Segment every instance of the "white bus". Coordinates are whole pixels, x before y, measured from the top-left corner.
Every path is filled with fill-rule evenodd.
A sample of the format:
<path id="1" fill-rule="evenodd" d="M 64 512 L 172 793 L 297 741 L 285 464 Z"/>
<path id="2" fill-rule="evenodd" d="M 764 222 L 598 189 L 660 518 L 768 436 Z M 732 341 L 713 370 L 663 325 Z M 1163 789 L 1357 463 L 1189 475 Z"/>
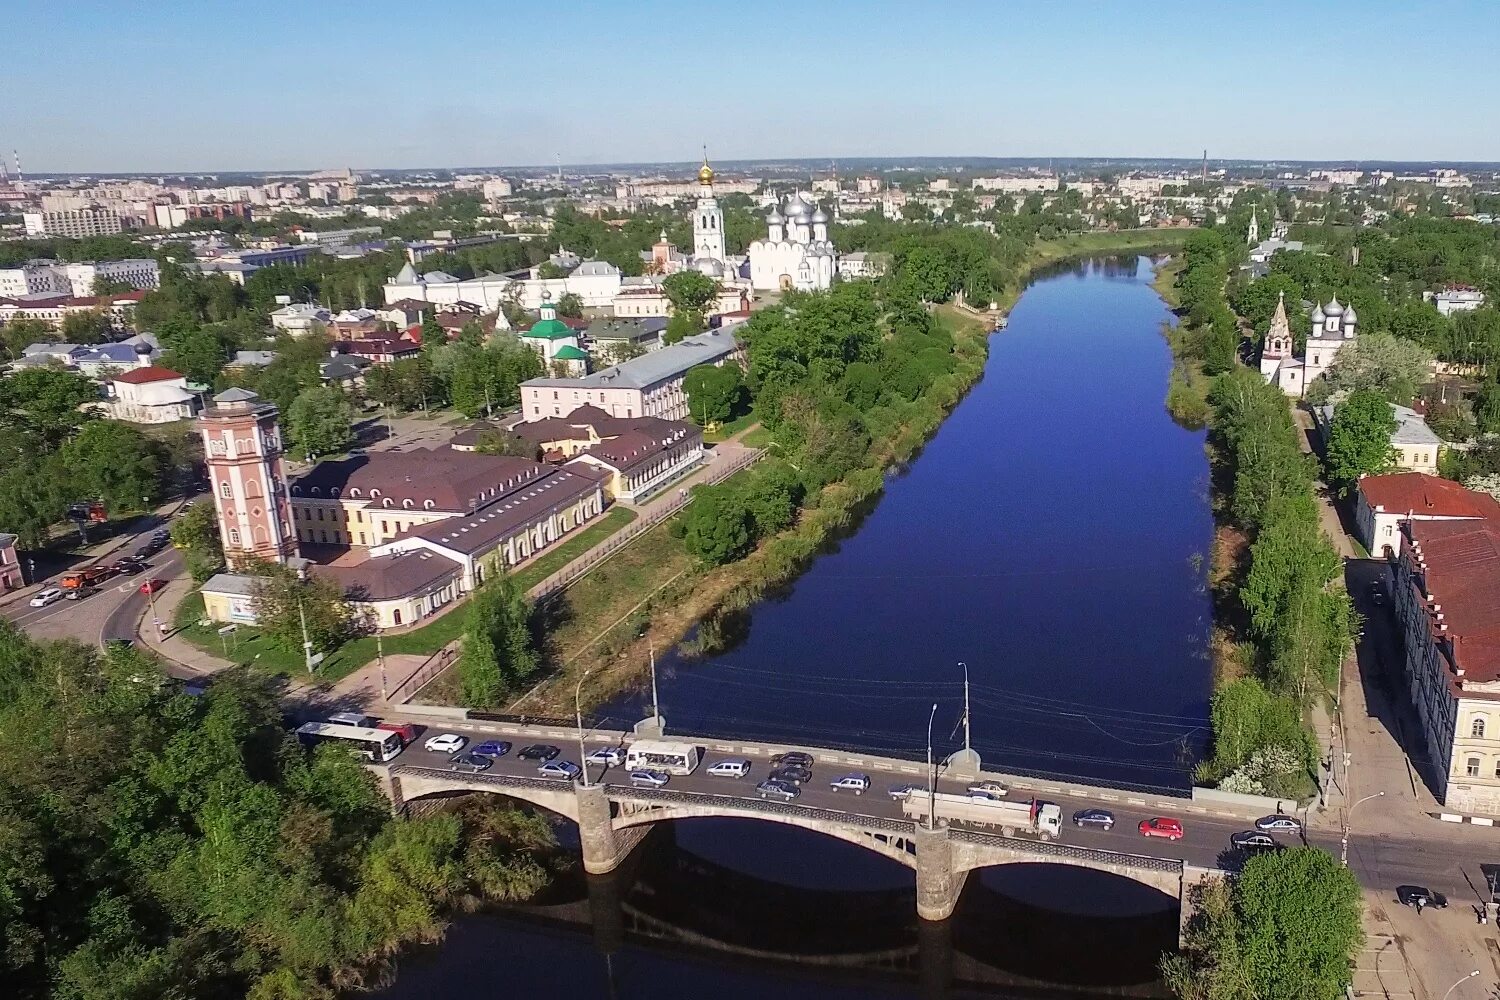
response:
<path id="1" fill-rule="evenodd" d="M 625 764 L 626 770 L 649 769 L 677 775 L 691 774 L 703 759 L 702 747 L 689 743 L 653 740 L 639 740 L 629 746 Z"/>
<path id="2" fill-rule="evenodd" d="M 329 722 L 312 722 L 302 725 L 297 731 L 299 738 L 305 745 L 312 746 L 324 741 L 332 740 L 341 741 L 369 761 L 383 763 L 393 758 L 401 752 L 403 744 L 400 734 L 391 731 L 353 726 Z"/>

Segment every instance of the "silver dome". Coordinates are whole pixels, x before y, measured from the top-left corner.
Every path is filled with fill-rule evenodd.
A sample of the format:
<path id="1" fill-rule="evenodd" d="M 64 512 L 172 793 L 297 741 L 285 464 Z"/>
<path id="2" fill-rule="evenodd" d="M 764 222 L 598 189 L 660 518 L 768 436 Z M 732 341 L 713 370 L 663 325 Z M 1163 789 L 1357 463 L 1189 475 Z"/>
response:
<path id="1" fill-rule="evenodd" d="M 773 206 L 770 213 L 765 220 L 768 224 L 779 225 L 785 222 L 784 216 Z"/>
<path id="2" fill-rule="evenodd" d="M 811 221 L 815 224 L 821 223 L 825 224 L 831 221 L 829 217 L 820 206 L 813 214 Z"/>
<path id="3" fill-rule="evenodd" d="M 1326 317 L 1332 317 L 1342 315 L 1344 311 L 1344 306 L 1340 305 L 1335 297 L 1323 307 L 1323 312 Z"/>
<path id="4" fill-rule="evenodd" d="M 712 277 L 718 277 L 722 276 L 724 272 L 723 266 L 717 259 L 705 257 L 694 260 L 694 268 L 701 274 Z"/>
<path id="5" fill-rule="evenodd" d="M 799 193 L 788 197 L 786 213 L 789 218 L 801 218 L 810 215 L 813 207 Z"/>
<path id="6" fill-rule="evenodd" d="M 1354 306 L 1351 304 L 1343 309 L 1343 316 L 1346 323 L 1354 323 L 1358 318 Z"/>

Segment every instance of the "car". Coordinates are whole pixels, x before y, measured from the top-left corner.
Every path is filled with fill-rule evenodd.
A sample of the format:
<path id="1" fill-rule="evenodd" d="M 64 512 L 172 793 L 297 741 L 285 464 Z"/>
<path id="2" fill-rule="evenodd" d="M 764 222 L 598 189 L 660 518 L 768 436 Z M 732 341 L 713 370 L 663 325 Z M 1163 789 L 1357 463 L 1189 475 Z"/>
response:
<path id="1" fill-rule="evenodd" d="M 773 779 L 768 779 L 757 784 L 757 791 L 760 798 L 767 799 L 774 798 L 789 801 L 797 798 L 800 794 L 800 790 L 797 785 L 784 781 Z"/>
<path id="2" fill-rule="evenodd" d="M 331 723 L 361 728 L 374 728 L 378 720 L 374 717 L 361 712 L 340 711 L 329 714 L 326 721 Z"/>
<path id="3" fill-rule="evenodd" d="M 670 780 L 669 775 L 662 771 L 647 769 L 639 769 L 630 772 L 630 779 L 632 786 L 658 788 L 665 786 Z"/>
<path id="4" fill-rule="evenodd" d="M 126 575 L 133 575 L 144 570 L 145 566 L 131 558 L 124 558 L 114 563 L 112 568 L 115 573 Z"/>
<path id="5" fill-rule="evenodd" d="M 1268 834 L 1260 831 L 1243 831 L 1232 835 L 1230 839 L 1231 847 L 1249 854 L 1257 854 L 1281 850 L 1283 846 Z"/>
<path id="6" fill-rule="evenodd" d="M 830 786 L 833 791 L 852 791 L 857 795 L 861 795 L 870 787 L 870 779 L 868 775 L 857 773 L 851 773 L 839 777 L 830 782 Z"/>
<path id="7" fill-rule="evenodd" d="M 1412 885 L 1401 885 L 1396 887 L 1397 900 L 1404 906 L 1413 906 L 1421 908 L 1431 907 L 1441 909 L 1447 907 L 1448 901 L 1445 895 L 1434 891 L 1424 886 Z"/>
<path id="8" fill-rule="evenodd" d="M 548 760 L 538 767 L 538 773 L 543 777 L 570 780 L 576 779 L 581 772 L 580 767 L 569 760 Z"/>
<path id="9" fill-rule="evenodd" d="M 156 542 L 165 543 L 170 540 L 170 529 L 162 528 L 154 530 L 151 536 L 151 541 Z"/>
<path id="10" fill-rule="evenodd" d="M 51 587 L 42 590 L 34 595 L 28 603 L 31 608 L 44 608 L 63 598 L 63 592 L 60 588 Z"/>
<path id="11" fill-rule="evenodd" d="M 928 791 L 924 787 L 913 784 L 900 784 L 892 786 L 888 789 L 888 794 L 891 799 L 897 801 L 903 800 L 915 794 L 924 794 Z"/>
<path id="12" fill-rule="evenodd" d="M 1379 582 L 1374 582 L 1369 585 L 1367 589 L 1367 593 L 1370 603 L 1376 606 L 1380 606 L 1384 604 L 1386 595 L 1383 587 Z"/>
<path id="13" fill-rule="evenodd" d="M 518 759 L 551 761 L 559 755 L 560 750 L 557 746 L 542 744 L 533 744 L 525 747 L 517 753 Z"/>
<path id="14" fill-rule="evenodd" d="M 813 758 L 807 753 L 794 751 L 781 753 L 771 757 L 771 765 L 775 768 L 787 766 L 796 766 L 804 768 L 810 771 L 814 763 Z"/>
<path id="15" fill-rule="evenodd" d="M 188 501 L 183 503 L 176 513 L 177 517 L 185 516 L 195 505 L 195 501 Z"/>
<path id="16" fill-rule="evenodd" d="M 499 758 L 509 754 L 513 744 L 505 741 L 487 740 L 472 748 L 471 753 L 487 758 Z"/>
<path id="17" fill-rule="evenodd" d="M 1077 811 L 1073 815 L 1072 820 L 1076 827 L 1097 827 L 1107 832 L 1112 828 L 1115 822 L 1115 816 L 1108 810 L 1095 808 L 1090 808 Z"/>
<path id="18" fill-rule="evenodd" d="M 708 768 L 707 773 L 712 776 L 738 778 L 745 777 L 751 770 L 751 761 L 744 759 L 727 759 L 718 762 Z"/>
<path id="19" fill-rule="evenodd" d="M 450 770 L 469 773 L 479 773 L 489 769 L 492 763 L 491 758 L 480 754 L 476 750 L 457 754 L 450 759 Z"/>
<path id="20" fill-rule="evenodd" d="M 81 601 L 91 596 L 96 592 L 96 588 L 87 586 L 81 586 L 67 590 L 64 595 L 64 599 L 70 601 Z"/>
<path id="21" fill-rule="evenodd" d="M 1254 825 L 1256 830 L 1263 832 L 1278 832 L 1298 834 L 1302 831 L 1302 823 L 1293 817 L 1281 814 L 1273 814 L 1258 819 Z"/>
<path id="22" fill-rule="evenodd" d="M 128 558 L 143 565 L 144 565 L 149 558 L 155 554 L 156 547 L 149 543 L 139 549 Z"/>
<path id="23" fill-rule="evenodd" d="M 789 765 L 776 768 L 768 775 L 769 779 L 799 785 L 811 780 L 812 772 L 803 766 Z"/>
<path id="24" fill-rule="evenodd" d="M 999 782 L 987 781 L 968 786 L 967 791 L 971 798 L 986 800 L 993 800 L 1001 798 L 1008 794 L 1008 788 Z"/>
<path id="25" fill-rule="evenodd" d="M 603 747 L 590 752 L 584 760 L 590 764 L 612 767 L 622 765 L 625 759 L 625 751 L 618 747 Z"/>
<path id="26" fill-rule="evenodd" d="M 462 750 L 468 743 L 467 737 L 458 734 L 444 733 L 429 738 L 424 744 L 426 750 L 440 753 L 453 754 Z"/>
<path id="27" fill-rule="evenodd" d="M 1157 817 L 1140 822 L 1138 829 L 1141 835 L 1150 838 L 1163 838 L 1173 842 L 1182 839 L 1184 833 L 1181 821 L 1171 817 Z"/>
<path id="28" fill-rule="evenodd" d="M 158 593 L 167 586 L 168 581 L 158 578 L 154 578 L 144 582 L 139 588 L 140 593 L 149 595 Z"/>

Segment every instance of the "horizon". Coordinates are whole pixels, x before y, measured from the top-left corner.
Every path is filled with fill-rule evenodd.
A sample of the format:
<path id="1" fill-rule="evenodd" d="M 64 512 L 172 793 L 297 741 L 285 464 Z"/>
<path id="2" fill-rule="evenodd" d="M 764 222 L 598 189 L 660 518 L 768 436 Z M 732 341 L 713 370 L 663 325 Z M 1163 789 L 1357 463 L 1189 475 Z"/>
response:
<path id="1" fill-rule="evenodd" d="M 1455 96 L 1486 93 L 1500 78 L 1488 61 L 1454 58 L 1451 25 L 1463 26 L 1463 52 L 1487 51 L 1500 41 L 1500 20 L 1479 0 L 1452 0 L 1437 7 L 1335 0 L 1312 9 L 1276 2 L 1250 20 L 1236 11 L 1173 0 L 1145 9 L 1027 0 L 999 7 L 958 0 L 925 8 L 874 0 L 853 18 L 837 5 L 771 6 L 748 18 L 677 0 L 580 4 L 564 10 L 456 2 L 419 14 L 393 0 L 372 0 L 357 11 L 272 1 L 205 19 L 154 18 L 98 0 L 59 8 L 38 0 L 17 0 L 30 43 L 10 54 L 10 78 L 41 99 L 0 109 L 0 150 L 18 150 L 28 174 L 285 173 L 309 163 L 384 164 L 386 170 L 455 169 L 432 164 L 501 164 L 513 169 L 600 165 L 688 163 L 705 144 L 715 161 L 965 158 L 1196 160 L 1206 147 L 1217 161 L 1483 163 L 1500 161 L 1500 137 L 1456 108 Z"/>

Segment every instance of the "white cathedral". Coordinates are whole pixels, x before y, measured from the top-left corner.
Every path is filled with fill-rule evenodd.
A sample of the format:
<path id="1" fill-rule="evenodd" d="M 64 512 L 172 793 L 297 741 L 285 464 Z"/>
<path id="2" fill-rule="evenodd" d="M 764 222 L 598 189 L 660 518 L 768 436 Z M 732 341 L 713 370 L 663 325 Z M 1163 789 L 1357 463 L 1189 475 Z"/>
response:
<path id="1" fill-rule="evenodd" d="M 1294 340 L 1286 314 L 1283 295 L 1279 299 L 1261 352 L 1260 369 L 1267 381 L 1278 386 L 1288 395 L 1300 398 L 1305 395 L 1307 386 L 1326 371 L 1342 348 L 1356 338 L 1358 318 L 1353 305 L 1343 306 L 1335 298 L 1325 305 L 1316 305 L 1311 316 L 1311 327 L 1302 358 L 1295 357 L 1293 351 Z"/>
<path id="2" fill-rule="evenodd" d="M 766 218 L 768 229 L 768 239 L 753 242 L 749 248 L 751 287 L 757 290 L 788 290 L 811 291 L 829 289 L 837 269 L 837 253 L 828 236 L 829 216 L 803 193 L 797 191 L 787 198 L 783 207 L 773 206 Z"/>

